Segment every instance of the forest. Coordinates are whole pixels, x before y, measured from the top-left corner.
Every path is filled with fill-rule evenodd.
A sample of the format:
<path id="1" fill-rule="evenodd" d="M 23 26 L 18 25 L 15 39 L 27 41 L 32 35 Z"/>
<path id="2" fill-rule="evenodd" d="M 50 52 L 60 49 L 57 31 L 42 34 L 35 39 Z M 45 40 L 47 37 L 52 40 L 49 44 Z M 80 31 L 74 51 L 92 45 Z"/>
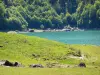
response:
<path id="1" fill-rule="evenodd" d="M 77 27 L 87 29 L 96 29 L 100 28 L 100 0 L 0 0 L 0 30 L 19 30 L 21 31 L 29 28 L 34 29 L 49 29 L 47 28 L 56 29 L 61 29 L 65 27 L 66 26 L 70 25 L 72 27 Z"/>

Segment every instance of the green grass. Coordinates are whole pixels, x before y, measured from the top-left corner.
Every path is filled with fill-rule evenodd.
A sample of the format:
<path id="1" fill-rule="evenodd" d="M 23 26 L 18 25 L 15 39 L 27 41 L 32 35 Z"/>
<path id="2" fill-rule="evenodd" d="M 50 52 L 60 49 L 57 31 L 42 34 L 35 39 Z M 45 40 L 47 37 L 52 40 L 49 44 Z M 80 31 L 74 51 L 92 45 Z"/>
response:
<path id="1" fill-rule="evenodd" d="M 100 66 L 100 46 L 90 45 L 71 45 L 72 47 L 76 49 L 81 50 L 81 51 L 84 55 L 86 58 L 84 61 L 88 63 L 86 64 L 96 65 Z M 95 62 L 94 63 L 94 64 L 91 63 Z"/>
<path id="2" fill-rule="evenodd" d="M 36 68 L 35 69 L 29 68 L 12 68 L 4 67 L 0 67 L 0 75 L 100 75 L 100 68 L 46 68 L 42 69 Z"/>
<path id="3" fill-rule="evenodd" d="M 34 63 L 43 63 L 44 65 L 44 60 L 42 59 L 48 59 L 48 61 L 49 61 L 52 62 L 50 61 L 54 62 L 58 59 L 60 58 L 62 59 L 64 57 L 71 51 L 67 45 L 54 41 L 50 41 L 46 39 L 42 39 L 38 37 L 33 37 L 17 34 L 12 34 L 0 33 L 0 46 L 4 46 L 2 47 L 0 47 L 0 59 L 3 60 L 17 61 L 22 63 L 26 65 L 28 65 Z M 35 56 L 35 57 L 31 55 L 34 54 Z"/>
<path id="4" fill-rule="evenodd" d="M 33 36 L 29 36 L 18 34 L 14 34 L 0 33 L 0 60 L 8 60 L 13 62 L 17 61 L 21 63 L 26 66 L 24 68 L 6 67 L 0 67 L 0 75 L 34 75 L 32 74 L 39 75 L 99 75 L 100 73 L 100 46 L 86 45 L 68 45 L 54 41 L 50 41 L 50 40 L 37 37 Z M 43 68 L 41 69 L 37 68 L 33 69 L 28 67 L 28 65 L 36 63 L 38 64 L 39 63 L 44 65 L 44 66 L 48 63 L 55 63 L 71 65 L 77 65 L 82 61 L 86 63 L 87 68 L 54 68 Z M 83 60 L 72 58 L 69 57 L 69 53 L 71 55 L 77 55 L 78 53 L 79 50 L 83 56 L 84 54 L 84 60 Z"/>
<path id="5" fill-rule="evenodd" d="M 50 40 L 37 37 L 33 36 L 29 36 L 18 34 L 14 34 L 0 33 L 0 46 L 4 46 L 2 47 L 0 47 L 0 60 L 5 60 L 16 61 L 20 62 L 25 65 L 29 65 L 35 63 L 39 63 L 44 65 L 48 63 L 49 62 L 54 62 L 66 64 L 77 64 L 82 61 L 83 61 L 89 65 L 100 66 L 99 61 L 100 63 L 100 46 L 81 45 L 68 45 L 64 44 L 54 41 L 50 41 Z M 71 58 L 68 57 L 69 53 L 70 55 L 74 55 L 78 52 L 76 51 L 80 51 L 83 55 L 84 53 L 85 59 L 83 60 L 79 60 Z M 91 63 L 95 62 L 94 63 L 94 64 Z"/>

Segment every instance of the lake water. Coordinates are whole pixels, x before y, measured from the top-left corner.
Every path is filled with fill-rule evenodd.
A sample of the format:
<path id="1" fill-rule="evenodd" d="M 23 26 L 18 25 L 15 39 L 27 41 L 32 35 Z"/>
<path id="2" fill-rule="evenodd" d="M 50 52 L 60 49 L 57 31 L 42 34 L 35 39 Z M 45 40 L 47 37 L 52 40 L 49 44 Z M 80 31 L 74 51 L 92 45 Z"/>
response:
<path id="1" fill-rule="evenodd" d="M 33 33 L 25 33 L 25 35 L 33 36 L 37 36 L 42 38 L 46 38 L 52 40 L 58 41 L 66 44 L 87 44 L 96 45 L 100 45 L 100 31 L 72 31 L 68 32 L 47 32 Z"/>

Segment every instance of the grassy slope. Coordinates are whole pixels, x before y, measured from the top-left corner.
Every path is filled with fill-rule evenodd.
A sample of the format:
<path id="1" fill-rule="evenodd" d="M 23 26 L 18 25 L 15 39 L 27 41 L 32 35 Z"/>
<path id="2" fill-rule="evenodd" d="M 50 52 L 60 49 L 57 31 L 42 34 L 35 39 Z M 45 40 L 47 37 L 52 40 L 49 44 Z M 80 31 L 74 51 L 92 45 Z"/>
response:
<path id="1" fill-rule="evenodd" d="M 12 75 L 10 74 L 19 75 L 34 75 L 32 74 L 39 75 L 99 75 L 100 73 L 100 63 L 99 65 L 100 59 L 100 47 L 98 46 L 81 45 L 67 45 L 59 43 L 54 41 L 50 41 L 46 39 L 42 39 L 37 37 L 33 37 L 22 35 L 16 34 L 12 34 L 0 33 L 0 46 L 2 46 L 4 47 L 0 47 L 0 60 L 7 59 L 11 61 L 17 61 L 23 63 L 23 64 L 28 65 L 34 63 L 40 63 L 44 64 L 46 62 L 56 61 L 67 64 L 77 64 L 82 60 L 80 60 L 68 58 L 65 60 L 56 60 L 59 57 L 64 57 L 70 52 L 72 52 L 71 48 L 73 48 L 75 50 L 79 50 L 85 55 L 86 59 L 81 61 L 85 61 L 88 64 L 92 64 L 92 67 L 82 68 L 67 68 L 63 69 L 59 68 L 60 69 L 56 68 L 49 69 L 47 68 L 41 69 L 21 68 L 12 68 L 4 67 L 0 67 L 0 75 Z M 34 58 L 32 55 L 33 53 L 39 55 L 41 56 L 38 58 Z M 47 58 L 50 60 L 46 61 L 43 61 L 42 58 Z M 95 62 L 93 65 L 92 62 Z M 98 66 L 97 68 L 94 66 Z M 55 60 L 53 60 L 54 58 Z"/>
<path id="2" fill-rule="evenodd" d="M 90 46 L 92 45 L 71 45 L 73 48 L 81 50 L 81 51 L 84 55 L 86 57 L 85 62 L 87 62 L 87 64 L 89 64 L 96 65 L 100 66 L 100 46 L 96 46 L 94 45 Z M 94 64 L 93 63 L 94 61 Z"/>
<path id="3" fill-rule="evenodd" d="M 0 46 L 4 46 L 2 47 L 0 47 L 0 60 L 6 59 L 12 61 L 16 61 L 20 62 L 25 65 L 28 65 L 34 63 L 39 63 L 44 64 L 48 62 L 58 62 L 66 64 L 77 64 L 81 61 L 83 61 L 87 63 L 89 65 L 91 65 L 100 66 L 99 61 L 100 63 L 100 47 L 98 46 L 81 45 L 66 45 L 58 42 L 52 41 L 46 39 L 42 39 L 38 37 L 34 37 L 28 36 L 17 34 L 12 34 L 0 33 Z M 80 50 L 85 57 L 85 60 L 80 60 L 69 58 L 68 59 L 68 54 L 71 53 L 72 53 L 72 49 L 74 49 L 74 53 L 78 50 Z M 31 55 L 34 54 L 35 54 L 35 57 Z M 43 59 L 49 59 L 45 61 Z M 94 65 L 93 63 L 94 61 Z M 60 60 L 61 59 L 63 60 Z"/>
<path id="4" fill-rule="evenodd" d="M 66 45 L 53 41 L 50 41 L 46 39 L 42 39 L 37 37 L 33 37 L 22 35 L 16 34 L 12 34 L 0 33 L 0 45 L 4 47 L 0 47 L 0 59 L 7 59 L 13 61 L 17 61 L 21 62 L 25 64 L 36 63 L 43 63 L 41 62 L 42 60 L 40 59 L 46 58 L 50 60 L 51 61 L 52 59 L 56 59 L 62 56 L 64 56 L 69 52 L 67 51 L 71 52 L 70 51 Z M 36 58 L 33 57 L 32 54 L 35 54 L 36 56 Z"/>

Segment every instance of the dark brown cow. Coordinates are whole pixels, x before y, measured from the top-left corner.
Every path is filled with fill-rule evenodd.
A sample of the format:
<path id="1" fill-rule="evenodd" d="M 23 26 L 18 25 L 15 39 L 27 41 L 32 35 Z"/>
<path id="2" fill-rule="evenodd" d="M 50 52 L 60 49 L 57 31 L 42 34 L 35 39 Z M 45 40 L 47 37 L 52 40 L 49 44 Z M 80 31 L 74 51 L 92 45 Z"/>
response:
<path id="1" fill-rule="evenodd" d="M 86 67 L 86 64 L 83 62 L 82 62 L 77 66 L 82 67 Z"/>
<path id="2" fill-rule="evenodd" d="M 2 65 L 9 66 L 13 66 L 15 65 L 11 62 L 7 60 L 6 60 L 4 64 Z"/>

